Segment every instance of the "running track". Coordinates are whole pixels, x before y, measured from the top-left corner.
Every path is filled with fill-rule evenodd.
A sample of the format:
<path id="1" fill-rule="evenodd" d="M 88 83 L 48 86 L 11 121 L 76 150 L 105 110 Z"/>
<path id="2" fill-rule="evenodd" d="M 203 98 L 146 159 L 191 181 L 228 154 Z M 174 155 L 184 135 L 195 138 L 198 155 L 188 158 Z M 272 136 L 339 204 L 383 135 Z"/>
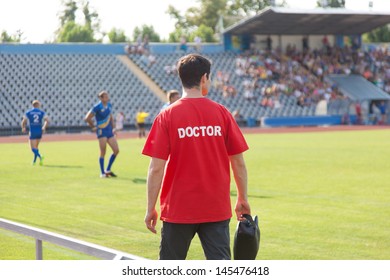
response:
<path id="1" fill-rule="evenodd" d="M 341 131 L 373 130 L 377 130 L 390 129 L 390 126 L 350 126 L 347 125 L 343 126 L 314 127 L 297 127 L 269 128 L 242 128 L 243 134 L 251 134 L 258 133 L 256 134 L 267 133 L 297 133 L 318 132 Z M 92 140 L 96 140 L 96 135 L 93 133 L 64 134 L 58 133 L 60 134 L 48 134 L 43 136 L 43 141 L 47 142 L 54 141 L 71 141 Z M 6 136 L 0 137 L 0 143 L 23 143 L 28 141 L 27 135 L 23 135 L 21 136 Z M 118 139 L 124 139 L 137 138 L 138 136 L 137 131 L 124 131 L 118 133 Z"/>

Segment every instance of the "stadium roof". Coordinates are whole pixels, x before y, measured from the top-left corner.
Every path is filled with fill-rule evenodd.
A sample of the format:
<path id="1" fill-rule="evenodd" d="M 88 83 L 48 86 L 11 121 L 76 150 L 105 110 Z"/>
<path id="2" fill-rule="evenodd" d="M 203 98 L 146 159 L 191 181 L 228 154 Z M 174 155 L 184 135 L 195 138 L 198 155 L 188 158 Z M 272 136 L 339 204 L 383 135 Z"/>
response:
<path id="1" fill-rule="evenodd" d="M 244 19 L 237 23 L 225 29 L 223 33 L 228 33 L 236 35 L 251 34 L 265 34 L 274 35 L 278 34 L 285 35 L 322 35 L 326 34 L 345 35 L 354 35 L 366 33 L 376 28 L 390 23 L 390 13 L 374 11 L 356 11 L 340 8 L 319 8 L 310 10 L 270 7 L 268 7 L 252 17 Z"/>
<path id="2" fill-rule="evenodd" d="M 328 75 L 327 78 L 337 85 L 337 86 L 343 94 L 347 96 L 352 100 L 356 101 L 371 100 L 390 100 L 390 95 L 388 94 L 359 75 Z"/>

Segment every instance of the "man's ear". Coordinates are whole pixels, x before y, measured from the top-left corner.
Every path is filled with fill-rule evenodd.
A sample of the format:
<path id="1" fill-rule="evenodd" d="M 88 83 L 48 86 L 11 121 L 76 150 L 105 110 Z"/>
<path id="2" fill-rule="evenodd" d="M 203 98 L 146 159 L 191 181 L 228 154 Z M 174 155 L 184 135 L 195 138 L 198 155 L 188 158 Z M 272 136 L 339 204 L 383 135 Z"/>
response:
<path id="1" fill-rule="evenodd" d="M 201 81 L 200 86 L 202 95 L 205 96 L 208 94 L 208 90 L 207 86 L 204 85 L 206 85 L 208 80 L 207 73 L 206 73 L 201 77 Z"/>
<path id="2" fill-rule="evenodd" d="M 203 74 L 205 75 L 202 75 L 201 79 L 201 83 L 203 83 L 207 82 L 208 78 L 207 73 Z"/>

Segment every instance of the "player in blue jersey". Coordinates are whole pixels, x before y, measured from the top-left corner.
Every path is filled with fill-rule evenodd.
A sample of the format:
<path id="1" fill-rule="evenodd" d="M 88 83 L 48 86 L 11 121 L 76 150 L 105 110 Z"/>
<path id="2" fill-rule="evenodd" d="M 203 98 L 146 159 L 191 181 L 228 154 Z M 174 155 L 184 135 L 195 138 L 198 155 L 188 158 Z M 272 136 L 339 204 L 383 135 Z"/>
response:
<path id="1" fill-rule="evenodd" d="M 35 165 L 38 157 L 40 160 L 40 165 L 43 165 L 43 156 L 39 152 L 38 147 L 42 137 L 42 134 L 45 132 L 49 122 L 45 112 L 40 109 L 40 103 L 37 99 L 32 102 L 33 108 L 27 111 L 23 117 L 21 124 L 23 134 L 27 131 L 26 127 L 28 122 L 29 128 L 29 141 L 31 149 L 34 154 L 33 165 Z"/>
<path id="2" fill-rule="evenodd" d="M 112 107 L 109 101 L 109 94 L 105 91 L 101 91 L 98 95 L 100 102 L 93 106 L 91 110 L 86 114 L 85 120 L 91 128 L 92 132 L 96 132 L 99 142 L 100 152 L 99 162 L 101 173 L 100 177 L 102 178 L 113 177 L 117 177 L 111 170 L 112 165 L 114 162 L 119 152 L 119 147 L 115 136 L 116 132 L 115 133 L 114 119 L 112 115 Z M 104 169 L 104 160 L 106 152 L 106 148 L 107 144 L 111 147 L 113 153 L 110 158 L 106 169 Z M 95 119 L 96 124 L 94 123 L 93 119 Z"/>
<path id="3" fill-rule="evenodd" d="M 162 110 L 168 107 L 175 102 L 180 99 L 180 95 L 179 91 L 175 90 L 169 90 L 167 94 L 168 102 L 163 105 L 161 109 Z"/>

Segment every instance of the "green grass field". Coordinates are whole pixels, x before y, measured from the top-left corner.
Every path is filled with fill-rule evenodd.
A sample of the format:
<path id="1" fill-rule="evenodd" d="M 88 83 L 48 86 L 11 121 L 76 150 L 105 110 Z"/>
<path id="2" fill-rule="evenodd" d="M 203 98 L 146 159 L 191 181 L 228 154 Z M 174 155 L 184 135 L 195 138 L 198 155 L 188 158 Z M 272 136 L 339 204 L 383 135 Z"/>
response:
<path id="1" fill-rule="evenodd" d="M 249 176 L 249 196 L 253 214 L 259 215 L 261 231 L 261 247 L 257 259 L 272 260 L 323 260 L 390 259 L 390 130 L 360 131 L 245 135 L 251 149 L 245 155 Z M 0 144 L 0 217 L 151 259 L 157 259 L 160 236 L 148 232 L 143 223 L 146 201 L 146 176 L 149 159 L 140 154 L 144 140 L 128 139 L 119 141 L 121 152 L 112 169 L 120 176 L 114 179 L 100 179 L 98 168 L 98 141 L 68 142 L 42 142 L 41 150 L 45 156 L 45 166 L 31 166 L 32 154 L 27 144 Z M 35 243 L 32 238 L 0 229 L 0 259 L 35 259 Z M 91 259 L 92 257 L 44 242 L 44 259 Z M 195 237 L 187 259 L 204 259 L 199 240 Z M 232 239 L 237 222 L 233 219 L 231 223 L 231 233 Z M 235 202 L 235 187 L 232 183 L 232 201 Z"/>

